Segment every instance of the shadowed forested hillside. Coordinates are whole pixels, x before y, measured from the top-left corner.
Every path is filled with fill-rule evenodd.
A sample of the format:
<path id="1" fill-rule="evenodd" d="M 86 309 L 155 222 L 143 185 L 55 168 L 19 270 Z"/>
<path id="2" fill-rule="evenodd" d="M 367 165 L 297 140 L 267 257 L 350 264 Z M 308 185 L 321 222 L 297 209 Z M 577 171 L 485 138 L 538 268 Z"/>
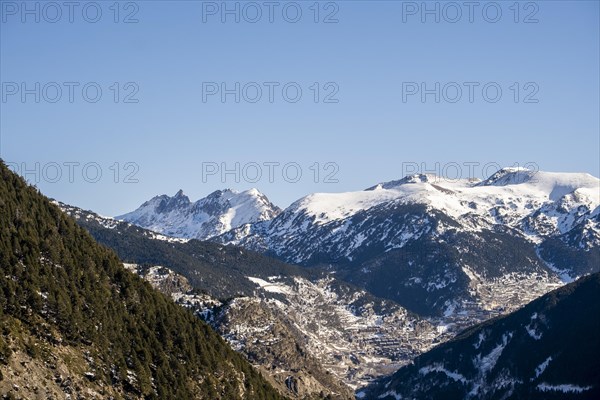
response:
<path id="1" fill-rule="evenodd" d="M 16 398 L 64 398 L 68 394 L 91 398 L 203 399 L 279 399 L 278 395 L 252 367 L 203 322 L 156 291 L 138 277 L 125 270 L 113 252 L 97 244 L 91 236 L 37 191 L 1 164 L 0 200 L 0 395 Z"/>

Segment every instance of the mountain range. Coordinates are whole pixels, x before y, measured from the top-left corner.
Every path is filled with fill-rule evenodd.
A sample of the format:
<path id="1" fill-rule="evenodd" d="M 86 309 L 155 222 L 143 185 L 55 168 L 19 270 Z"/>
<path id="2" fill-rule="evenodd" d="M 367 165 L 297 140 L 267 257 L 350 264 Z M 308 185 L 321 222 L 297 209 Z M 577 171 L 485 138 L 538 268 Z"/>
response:
<path id="1" fill-rule="evenodd" d="M 256 221 L 243 224 L 208 238 L 214 242 L 239 246 L 278 258 L 284 261 L 333 273 L 339 278 L 358 286 L 379 297 L 389 299 L 419 314 L 439 317 L 467 312 L 475 307 L 485 311 L 509 311 L 562 284 L 585 274 L 597 271 L 600 264 L 600 180 L 588 174 L 540 172 L 518 168 L 504 168 L 482 181 L 444 179 L 435 175 L 419 174 L 375 185 L 362 191 L 342 193 L 318 193 L 305 196 L 280 212 L 271 206 L 268 218 L 262 210 L 247 218 Z M 180 212 L 170 208 L 173 218 L 154 228 L 161 232 L 170 231 L 189 212 L 185 200 Z M 498 285 L 513 289 L 514 299 L 493 295 Z M 165 215 L 160 209 L 150 214 L 147 220 L 160 221 Z M 266 204 L 272 204 L 261 194 L 256 194 Z M 223 209 L 220 215 L 230 215 L 229 209 Z M 224 231 L 210 228 L 211 232 Z M 140 225 L 152 228 L 151 224 Z"/>
<path id="2" fill-rule="evenodd" d="M 29 398 L 220 398 L 363 399 L 437 399 L 596 398 L 598 387 L 598 292 L 600 261 L 600 180 L 588 174 L 540 172 L 506 167 L 483 181 L 446 179 L 428 174 L 412 175 L 355 192 L 310 194 L 281 210 L 255 188 L 240 193 L 227 189 L 193 202 L 180 191 L 174 196 L 156 196 L 131 213 L 113 218 L 47 199 L 2 166 L 0 213 L 3 219 L 1 288 L 0 395 Z M 580 363 L 566 372 L 560 365 L 572 365 Z"/>
<path id="3" fill-rule="evenodd" d="M 230 275 L 221 280 L 224 288 L 258 283 L 261 291 L 231 293 L 249 300 L 237 299 L 237 307 L 221 304 L 225 310 L 253 309 L 252 301 L 263 298 L 259 306 L 270 310 L 270 321 L 275 313 L 290 326 L 302 326 L 302 318 L 290 318 L 301 308 L 295 296 L 302 297 L 302 287 L 321 284 L 329 279 L 350 284 L 418 315 L 434 329 L 431 334 L 422 333 L 415 348 L 421 353 L 437 342 L 446 340 L 466 327 L 518 309 L 534 299 L 583 275 L 598 271 L 600 264 L 600 180 L 587 174 L 537 172 L 523 169 L 504 168 L 483 181 L 461 180 L 452 181 L 432 175 L 412 175 L 396 181 L 381 183 L 358 192 L 308 195 L 281 211 L 273 205 L 268 217 L 260 207 L 244 216 L 255 222 L 227 224 L 227 231 L 217 222 L 217 228 L 210 228 L 211 222 L 203 222 L 209 240 L 241 254 L 262 254 L 305 267 L 279 264 L 267 273 L 258 274 L 247 268 L 237 280 L 226 267 L 219 270 Z M 164 233 L 177 231 L 180 221 L 188 219 L 190 203 L 181 193 L 172 198 L 158 196 L 129 215 L 144 214 L 147 221 L 161 221 L 166 225 L 139 224 Z M 345 362 L 331 362 L 332 349 L 317 352 L 307 339 L 303 344 L 314 359 L 349 385 L 358 388 L 385 372 L 385 368 L 371 376 L 362 374 L 371 367 L 363 359 L 359 368 L 340 367 Z M 248 335 L 239 336 L 231 330 L 232 320 L 240 327 L 239 313 L 222 314 L 217 320 L 229 322 L 214 326 L 235 345 L 248 342 Z M 144 250 L 130 261 L 172 266 L 193 282 L 195 277 L 169 260 L 146 258 L 147 254 L 168 254 L 163 250 L 157 252 Z M 198 247 L 187 227 L 183 233 L 163 239 L 174 249 Z M 191 286 L 204 290 L 219 279 L 214 276 L 214 269 L 208 264 L 201 276 L 212 276 L 203 285 L 196 282 Z M 119 237 L 106 241 L 111 234 L 96 232 L 97 239 L 116 249 L 123 246 Z M 231 220 L 228 203 L 224 203 L 211 221 Z M 392 356 L 390 365 L 401 366 L 415 355 L 409 353 L 399 359 Z M 272 204 L 254 188 L 246 192 L 262 200 L 260 204 Z M 370 350 L 377 358 L 387 353 L 380 344 Z M 307 325 L 300 329 L 300 335 L 309 336 L 315 325 Z M 318 341 L 325 346 L 334 339 L 320 335 Z M 224 191 L 195 203 L 206 204 Z M 271 265 L 274 261 L 267 257 L 258 264 Z M 104 221 L 99 225 L 122 224 L 117 221 Z M 97 217 L 78 218 L 82 224 Z M 349 346 L 347 356 L 358 351 Z M 142 236 L 153 237 L 154 233 L 147 231 Z M 359 376 L 367 377 L 358 387 Z M 129 248 L 121 255 L 132 256 Z M 310 313 L 319 315 L 312 304 Z M 86 224 L 91 233 L 98 229 Z M 188 249 L 183 253 L 202 254 Z M 203 304 L 198 313 L 207 313 Z M 127 217 L 135 225 L 140 220 Z M 156 206 L 156 199 L 161 199 L 162 206 Z M 337 328 L 336 335 L 345 335 Z M 392 318 L 384 313 L 383 320 Z M 406 351 L 396 345 L 396 351 Z"/>
<path id="4" fill-rule="evenodd" d="M 540 172 L 514 168 L 506 168 L 497 172 L 484 181 L 458 180 L 453 181 L 432 175 L 419 175 L 409 176 L 397 181 L 382 183 L 362 191 L 343 193 L 318 193 L 301 198 L 271 220 L 244 225 L 222 235 L 216 240 L 274 254 L 290 262 L 305 265 L 320 263 L 359 264 L 371 250 L 384 253 L 399 249 L 426 236 L 434 239 L 450 231 L 474 235 L 488 231 L 500 230 L 532 244 L 541 245 L 550 238 L 558 238 L 567 245 L 585 250 L 597 248 L 600 243 L 599 215 L 600 180 L 588 174 Z M 565 277 L 589 271 L 577 271 L 558 265 Z"/>

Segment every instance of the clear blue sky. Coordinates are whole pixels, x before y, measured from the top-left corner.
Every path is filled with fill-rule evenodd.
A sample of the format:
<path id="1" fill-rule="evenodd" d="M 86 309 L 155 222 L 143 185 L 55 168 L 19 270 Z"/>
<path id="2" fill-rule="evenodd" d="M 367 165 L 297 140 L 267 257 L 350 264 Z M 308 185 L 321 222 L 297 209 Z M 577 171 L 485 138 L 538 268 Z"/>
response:
<path id="1" fill-rule="evenodd" d="M 361 1 L 319 2 L 319 23 L 314 23 L 314 1 L 297 1 L 303 14 L 298 23 L 291 23 L 297 9 L 285 2 L 278 2 L 270 24 L 268 8 L 262 6 L 262 19 L 252 24 L 256 9 L 241 9 L 239 24 L 231 14 L 223 24 L 220 15 L 204 14 L 223 4 L 194 1 L 158 1 L 120 2 L 119 23 L 114 23 L 113 1 L 98 2 L 103 13 L 97 24 L 86 21 L 95 18 L 95 8 L 82 1 L 73 11 L 73 23 L 69 22 L 69 10 L 40 9 L 38 23 L 34 14 L 22 14 L 22 2 L 2 2 L 2 19 L 0 27 L 0 67 L 2 86 L 0 155 L 5 161 L 46 166 L 46 177 L 54 178 L 53 162 L 62 165 L 62 178 L 55 183 L 43 178 L 37 185 L 48 196 L 110 216 L 127 212 L 156 194 L 173 194 L 181 187 L 193 200 L 225 186 L 241 190 L 256 186 L 281 207 L 310 192 L 356 190 L 403 176 L 403 163 L 426 163 L 429 169 L 452 162 L 509 165 L 535 162 L 544 171 L 583 171 L 598 176 L 600 167 L 599 85 L 599 3 L 595 1 L 544 1 L 520 4 L 517 24 L 513 2 L 498 2 L 503 15 L 494 23 L 496 9 L 482 1 L 474 11 L 472 24 L 466 7 L 457 23 L 448 22 L 457 14 L 447 3 L 440 3 L 440 23 L 412 8 L 415 3 L 396 1 Z M 231 94 L 223 104 L 217 94 L 203 102 L 203 82 L 248 83 L 280 82 L 270 103 L 266 86 L 260 101 L 235 103 Z M 224 183 L 215 175 L 202 179 L 203 162 L 248 165 L 253 162 L 263 165 L 263 177 L 258 182 L 236 181 L 230 174 Z M 403 100 L 404 82 L 435 84 L 478 82 L 471 104 L 466 85 L 461 99 L 453 104 L 455 86 L 450 85 L 438 104 L 430 94 L 423 103 L 418 93 Z M 277 166 L 273 183 L 268 182 L 266 162 L 299 163 L 304 174 L 297 183 L 286 182 Z M 323 170 L 315 184 L 311 164 L 331 162 L 338 164 L 337 183 L 324 183 Z M 104 172 L 98 183 L 87 183 L 81 176 L 81 166 L 94 161 Z M 113 82 L 135 82 L 139 103 L 122 102 L 134 86 L 120 89 L 118 103 L 114 102 Z M 295 81 L 304 92 L 297 104 L 283 100 L 281 86 Z M 95 81 L 104 92 L 97 103 L 86 102 L 81 93 L 82 85 Z M 482 98 L 481 87 L 495 81 L 504 93 L 496 104 Z M 39 81 L 40 103 L 29 93 L 23 101 L 12 82 L 34 89 Z M 136 183 L 123 183 L 126 162 L 137 163 Z M 319 103 L 314 103 L 312 83 L 336 83 L 320 92 Z M 65 162 L 80 162 L 71 183 Z M 336 103 L 324 103 L 322 99 L 337 86 Z M 78 82 L 71 104 L 65 82 Z M 116 184 L 110 166 L 118 161 L 121 174 Z M 525 103 L 523 99 L 536 89 L 538 103 Z M 62 96 L 55 104 L 56 91 L 49 81 L 62 85 Z M 515 81 L 520 85 L 519 101 L 514 103 Z M 122 23 L 131 13 L 138 23 Z M 337 23 L 322 23 L 330 13 Z M 255 96 L 254 87 L 248 86 L 247 98 Z M 32 10 L 36 2 L 26 2 Z"/>

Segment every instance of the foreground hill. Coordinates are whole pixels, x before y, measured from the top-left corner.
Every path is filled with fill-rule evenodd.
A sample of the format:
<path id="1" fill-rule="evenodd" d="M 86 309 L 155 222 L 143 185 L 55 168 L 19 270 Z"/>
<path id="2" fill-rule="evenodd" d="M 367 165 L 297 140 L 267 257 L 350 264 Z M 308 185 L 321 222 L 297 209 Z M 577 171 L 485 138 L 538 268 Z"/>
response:
<path id="1" fill-rule="evenodd" d="M 599 399 L 600 393 L 600 273 L 596 273 L 552 292 L 534 301 L 518 311 L 505 317 L 489 321 L 466 331 L 454 340 L 441 345 L 415 359 L 412 365 L 402 368 L 391 377 L 384 379 L 357 396 L 366 399 L 445 399 Z"/>
<path id="2" fill-rule="evenodd" d="M 37 399 L 60 398 L 253 399 L 276 399 L 281 398 L 250 364 L 232 350 L 210 327 L 157 291 L 138 277 L 125 269 L 113 252 L 97 244 L 90 235 L 57 207 L 1 164 L 0 169 L 0 318 L 0 395 L 16 398 Z"/>

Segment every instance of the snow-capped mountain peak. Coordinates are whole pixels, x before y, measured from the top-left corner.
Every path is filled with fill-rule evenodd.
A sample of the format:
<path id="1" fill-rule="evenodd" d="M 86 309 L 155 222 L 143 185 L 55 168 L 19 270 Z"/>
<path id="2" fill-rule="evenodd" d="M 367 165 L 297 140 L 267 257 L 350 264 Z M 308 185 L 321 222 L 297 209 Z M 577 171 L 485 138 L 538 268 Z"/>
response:
<path id="1" fill-rule="evenodd" d="M 229 230 L 245 224 L 259 222 L 271 219 L 280 213 L 280 209 L 271 203 L 265 195 L 255 189 L 238 192 L 231 189 L 225 189 L 216 191 L 203 198 L 193 202 L 180 190 L 173 196 L 164 195 L 156 196 L 144 203 L 135 211 L 116 217 L 117 218 L 160 233 L 181 238 L 187 238 L 206 239 L 223 233 Z"/>
<path id="2" fill-rule="evenodd" d="M 510 184 L 516 184 L 529 182 L 538 172 L 527 168 L 519 167 L 504 167 L 493 174 L 485 180 L 478 184 L 481 186 L 489 186 L 493 185 L 498 186 L 502 186 Z"/>
<path id="3" fill-rule="evenodd" d="M 466 179 L 451 180 L 431 174 L 410 175 L 398 180 L 378 184 L 363 191 L 340 193 L 316 193 L 303 197 L 291 205 L 278 220 L 291 213 L 304 214 L 320 224 L 351 217 L 357 213 L 380 205 L 421 204 L 456 218 L 472 215 L 477 215 L 491 224 L 498 223 L 498 216 L 495 210 L 501 207 L 510 221 L 517 222 L 546 203 L 564 202 L 563 197 L 568 196 L 588 204 L 592 209 L 600 204 L 600 180 L 588 174 L 580 173 L 562 173 L 542 172 L 519 168 L 503 168 L 484 181 L 476 182 Z M 278 224 L 276 219 L 272 224 Z"/>
<path id="4" fill-rule="evenodd" d="M 411 175 L 408 175 L 401 179 L 387 182 L 380 183 L 364 190 L 368 191 L 384 189 L 392 189 L 405 184 L 415 183 L 419 183 L 434 182 L 440 178 L 433 174 L 415 174 Z"/>
<path id="5" fill-rule="evenodd" d="M 582 188 L 595 189 L 598 195 L 598 178 L 586 173 L 561 173 L 537 171 L 521 168 L 503 168 L 485 180 L 478 184 L 478 186 L 512 186 L 521 185 L 529 187 L 530 190 L 537 190 L 546 193 L 550 200 L 555 201 L 568 194 Z"/>
<path id="6" fill-rule="evenodd" d="M 339 193 L 314 193 L 299 199 L 272 220 L 234 230 L 218 238 L 220 242 L 240 245 L 261 251 L 271 251 L 292 262 L 306 263 L 324 251 L 334 259 L 353 260 L 367 246 L 374 246 L 384 252 L 400 248 L 424 235 L 432 235 L 432 240 L 448 229 L 464 232 L 479 232 L 483 230 L 506 229 L 525 238 L 532 243 L 537 243 L 549 237 L 563 235 L 577 227 L 591 226 L 600 229 L 595 217 L 600 206 L 600 180 L 586 173 L 561 173 L 534 171 L 522 168 L 503 168 L 484 181 L 476 182 L 468 179 L 452 180 L 432 175 L 411 175 L 398 180 L 382 183 L 362 191 Z M 592 243 L 600 243 L 600 235 L 595 235 L 596 230 L 586 228 Z M 584 224 L 589 219 L 591 224 Z"/>

